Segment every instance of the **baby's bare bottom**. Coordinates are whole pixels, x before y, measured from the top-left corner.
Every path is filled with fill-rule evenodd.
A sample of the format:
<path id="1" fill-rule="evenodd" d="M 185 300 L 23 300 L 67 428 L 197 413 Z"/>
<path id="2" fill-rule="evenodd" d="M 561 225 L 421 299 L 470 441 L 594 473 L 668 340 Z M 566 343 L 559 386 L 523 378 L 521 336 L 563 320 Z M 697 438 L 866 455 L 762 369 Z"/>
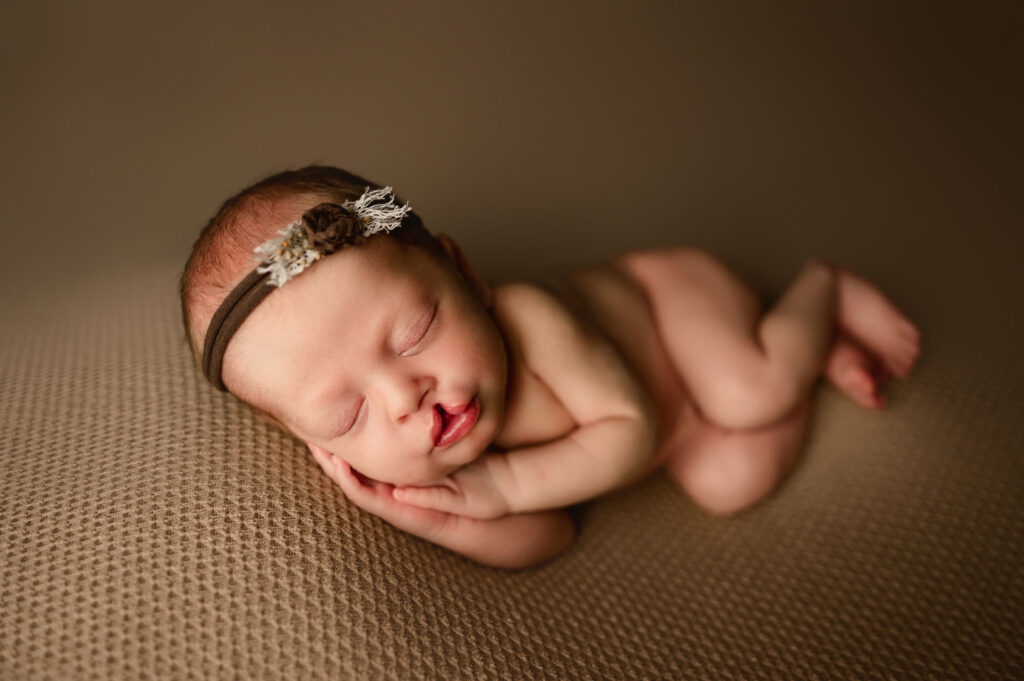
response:
<path id="1" fill-rule="evenodd" d="M 776 302 L 765 311 L 753 291 L 717 259 L 695 248 L 631 253 L 615 262 L 643 287 L 664 347 L 694 403 L 697 413 L 666 448 L 665 468 L 699 504 L 715 512 L 730 512 L 751 504 L 771 490 L 796 458 L 806 427 L 811 387 L 823 373 L 851 398 L 872 409 L 882 406 L 878 392 L 885 374 L 906 377 L 920 349 L 917 330 L 879 290 L 853 273 L 810 260 Z"/>

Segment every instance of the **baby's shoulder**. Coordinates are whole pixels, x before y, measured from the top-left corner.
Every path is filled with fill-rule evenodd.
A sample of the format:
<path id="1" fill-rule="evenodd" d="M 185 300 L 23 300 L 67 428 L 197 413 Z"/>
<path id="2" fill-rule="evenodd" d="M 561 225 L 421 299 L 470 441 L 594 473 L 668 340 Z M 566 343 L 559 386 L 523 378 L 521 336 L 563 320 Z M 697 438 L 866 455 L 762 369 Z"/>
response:
<path id="1" fill-rule="evenodd" d="M 562 301 L 548 289 L 536 283 L 525 281 L 501 283 L 494 288 L 493 308 L 495 320 L 510 342 L 525 354 L 530 354 L 543 339 L 550 343 L 558 336 L 569 334 L 583 334 L 587 332 Z"/>
<path id="2" fill-rule="evenodd" d="M 613 414 L 642 412 L 649 407 L 648 397 L 642 385 L 611 341 L 593 324 L 589 323 L 555 292 L 543 285 L 531 282 L 514 282 L 497 287 L 494 292 L 494 315 L 514 354 L 519 354 L 526 367 L 561 401 L 577 423 L 584 423 Z"/>
<path id="3" fill-rule="evenodd" d="M 526 281 L 518 281 L 499 285 L 494 292 L 494 316 L 513 352 L 519 355 L 529 368 L 542 377 L 582 371 L 588 373 L 599 367 L 606 370 L 614 369 L 609 375 L 619 376 L 628 372 L 617 350 L 604 333 L 576 310 L 554 290 L 542 284 Z"/>
<path id="4" fill-rule="evenodd" d="M 499 284 L 494 287 L 494 306 L 496 311 L 506 312 L 513 315 L 521 315 L 537 309 L 546 309 L 557 314 L 559 310 L 559 302 L 555 296 L 544 287 L 536 283 L 528 281 L 513 281 Z"/>

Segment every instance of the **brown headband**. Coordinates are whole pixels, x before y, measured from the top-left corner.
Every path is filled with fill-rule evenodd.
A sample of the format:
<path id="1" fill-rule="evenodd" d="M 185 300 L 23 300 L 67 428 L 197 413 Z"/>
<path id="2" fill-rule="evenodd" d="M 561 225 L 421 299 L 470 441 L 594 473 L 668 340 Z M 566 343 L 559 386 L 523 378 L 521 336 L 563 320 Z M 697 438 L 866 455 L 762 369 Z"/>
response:
<path id="1" fill-rule="evenodd" d="M 379 203 L 391 193 L 389 187 L 371 192 L 369 188 L 359 201 L 343 205 L 323 203 L 304 213 L 300 223 L 293 224 L 280 239 L 272 239 L 256 249 L 257 253 L 271 253 L 268 257 L 237 284 L 221 303 L 212 318 L 205 337 L 202 366 L 205 377 L 220 391 L 228 391 L 222 379 L 223 356 L 230 340 L 255 307 L 277 287 L 321 257 L 332 253 L 344 246 L 362 243 L 372 234 L 395 229 L 418 218 L 408 210 L 408 204 L 396 208 L 393 198 L 387 203 Z M 288 265 L 298 271 L 291 272 Z M 271 266 L 272 259 L 278 262 Z"/>
<path id="2" fill-rule="evenodd" d="M 215 313 L 208 328 L 204 344 L 203 371 L 207 379 L 220 391 L 227 392 L 227 388 L 223 383 L 221 373 L 223 358 L 227 345 L 237 330 L 255 307 L 275 289 L 269 284 L 270 272 L 259 273 L 255 268 L 230 292 Z"/>

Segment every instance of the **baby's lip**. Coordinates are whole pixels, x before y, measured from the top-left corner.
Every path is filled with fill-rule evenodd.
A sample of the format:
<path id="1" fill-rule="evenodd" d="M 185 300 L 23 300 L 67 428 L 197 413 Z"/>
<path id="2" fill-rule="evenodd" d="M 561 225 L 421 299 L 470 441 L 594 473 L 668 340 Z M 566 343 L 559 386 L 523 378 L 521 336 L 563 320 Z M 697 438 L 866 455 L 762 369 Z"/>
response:
<path id="1" fill-rule="evenodd" d="M 433 410 L 433 418 L 431 430 L 431 441 L 436 445 L 443 430 L 444 422 L 444 418 L 441 412 L 443 408 L 440 404 L 435 404 Z"/>
<path id="2" fill-rule="evenodd" d="M 434 410 L 434 416 L 431 433 L 435 447 L 444 448 L 459 440 L 474 426 L 480 411 L 475 398 L 467 403 L 450 407 L 440 404 L 436 404 Z"/>
<path id="3" fill-rule="evenodd" d="M 472 399 L 471 401 L 460 405 L 452 405 L 438 404 L 448 415 L 458 415 L 464 413 L 472 403 Z"/>

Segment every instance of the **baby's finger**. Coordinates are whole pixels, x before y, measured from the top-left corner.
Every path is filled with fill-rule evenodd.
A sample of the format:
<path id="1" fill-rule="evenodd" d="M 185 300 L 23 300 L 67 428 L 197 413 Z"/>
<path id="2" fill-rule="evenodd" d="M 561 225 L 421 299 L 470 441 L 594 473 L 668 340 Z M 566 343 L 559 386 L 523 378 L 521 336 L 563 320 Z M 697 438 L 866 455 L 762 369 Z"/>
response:
<path id="1" fill-rule="evenodd" d="M 316 461 L 328 476 L 341 486 L 342 482 L 338 479 L 338 472 L 336 469 L 336 457 L 330 452 L 318 446 L 311 444 L 307 444 L 307 448 L 311 453 Z"/>
<path id="2" fill-rule="evenodd" d="M 355 501 L 366 495 L 368 488 L 352 468 L 344 461 L 328 452 L 312 450 L 318 462 L 328 477 L 338 485 L 349 499 Z"/>
<path id="3" fill-rule="evenodd" d="M 317 463 L 323 468 L 327 468 L 326 460 L 324 456 L 325 453 L 323 449 L 313 445 L 307 445 L 307 448 L 310 452 L 314 458 Z"/>
<path id="4" fill-rule="evenodd" d="M 344 461 L 335 457 L 335 466 L 336 474 L 334 478 L 342 489 L 348 499 L 361 508 L 382 517 L 388 515 L 388 507 L 395 504 L 391 496 L 391 486 L 364 477 Z"/>
<path id="5" fill-rule="evenodd" d="M 343 460 L 337 457 L 333 457 L 333 463 L 337 477 L 341 479 L 346 490 L 351 490 L 352 494 L 366 498 L 377 496 L 383 483 L 379 483 L 362 475 Z"/>
<path id="6" fill-rule="evenodd" d="M 323 465 L 324 470 L 333 481 L 340 486 L 347 497 L 354 500 L 359 495 L 361 486 L 346 464 L 335 457 L 329 457 Z"/>
<path id="7" fill-rule="evenodd" d="M 309 445 L 309 449 L 326 474 L 344 490 L 351 499 L 352 493 L 359 493 L 374 489 L 380 484 L 364 476 L 350 466 L 343 460 L 329 452 L 313 445 Z"/>
<path id="8" fill-rule="evenodd" d="M 398 528 L 433 541 L 438 537 L 451 532 L 450 527 L 463 519 L 410 504 L 401 504 L 393 496 L 394 487 L 390 484 L 377 481 L 365 477 L 341 459 L 324 450 L 317 451 L 310 447 L 316 458 L 330 478 L 341 488 L 347 499 L 362 509 L 380 517 Z"/>
<path id="9" fill-rule="evenodd" d="M 338 472 L 339 483 L 348 498 L 358 506 L 393 523 L 402 526 L 406 523 L 400 518 L 411 510 L 422 514 L 428 511 L 411 505 L 403 506 L 396 501 L 393 495 L 394 486 L 388 483 L 380 482 L 364 476 L 341 459 L 334 456 Z"/>
<path id="10" fill-rule="evenodd" d="M 448 487 L 442 486 L 421 487 L 407 486 L 405 487 L 396 487 L 393 491 L 394 498 L 398 501 L 423 508 L 454 513 L 458 513 L 462 505 L 462 496 Z"/>

